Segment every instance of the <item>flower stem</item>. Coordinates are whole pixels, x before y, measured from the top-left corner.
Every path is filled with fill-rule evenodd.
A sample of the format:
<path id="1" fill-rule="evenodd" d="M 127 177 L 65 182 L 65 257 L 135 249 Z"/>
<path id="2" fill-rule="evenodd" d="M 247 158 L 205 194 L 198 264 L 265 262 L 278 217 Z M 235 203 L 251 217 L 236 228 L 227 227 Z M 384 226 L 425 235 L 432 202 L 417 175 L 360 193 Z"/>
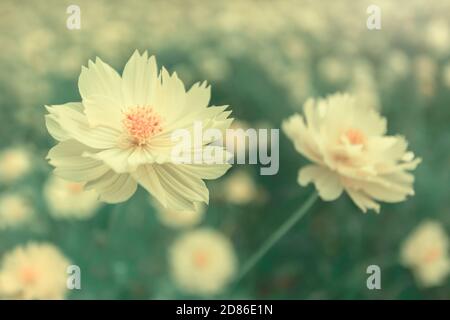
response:
<path id="1" fill-rule="evenodd" d="M 318 194 L 314 192 L 298 210 L 293 214 L 276 230 L 250 258 L 243 266 L 240 273 L 236 279 L 237 284 L 261 259 L 297 222 L 303 217 L 314 204 L 318 198 Z"/>

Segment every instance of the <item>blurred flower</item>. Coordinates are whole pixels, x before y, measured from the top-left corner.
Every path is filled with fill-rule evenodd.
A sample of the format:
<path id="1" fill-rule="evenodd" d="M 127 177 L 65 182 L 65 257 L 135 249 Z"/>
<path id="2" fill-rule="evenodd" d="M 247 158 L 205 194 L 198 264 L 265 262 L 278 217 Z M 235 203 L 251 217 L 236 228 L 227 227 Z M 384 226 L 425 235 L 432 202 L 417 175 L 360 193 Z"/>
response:
<path id="1" fill-rule="evenodd" d="M 450 34 L 448 20 L 446 19 L 432 19 L 426 27 L 425 32 L 426 30 L 425 40 L 430 48 L 438 53 L 445 53 L 449 50 L 450 46 Z"/>
<path id="2" fill-rule="evenodd" d="M 51 51 L 54 36 L 53 30 L 45 28 L 40 28 L 27 33 L 24 37 L 20 39 L 22 52 L 25 62 L 35 69 L 39 70 L 43 70 L 47 66 L 46 59 Z"/>
<path id="3" fill-rule="evenodd" d="M 337 199 L 345 190 L 357 206 L 365 213 L 368 209 L 372 209 L 379 213 L 380 205 L 375 201 L 398 202 L 405 200 L 407 196 L 414 194 L 413 186 L 414 176 L 406 171 L 414 170 L 421 160 L 414 157 L 413 152 L 407 152 L 407 142 L 402 136 L 386 136 L 387 122 L 374 109 L 358 104 L 353 97 L 345 94 L 335 94 L 327 98 L 316 101 L 309 99 L 304 106 L 305 121 L 302 115 L 296 114 L 285 121 L 282 126 L 284 131 L 293 142 L 296 150 L 316 164 L 304 166 L 299 172 L 298 181 L 300 185 L 305 186 L 310 183 L 314 183 L 322 200 L 331 201 Z"/>
<path id="4" fill-rule="evenodd" d="M 308 47 L 303 42 L 302 38 L 297 35 L 289 34 L 291 35 L 284 35 L 282 39 L 281 38 L 282 51 L 291 59 L 295 61 L 296 60 L 303 60 L 308 57 L 309 51 Z"/>
<path id="5" fill-rule="evenodd" d="M 28 173 L 31 167 L 31 162 L 30 157 L 27 151 L 20 147 L 12 147 L 14 148 L 9 148 L 0 153 L 0 182 L 4 182 L 9 183 L 14 181 L 18 179 L 27 173 Z"/>
<path id="6" fill-rule="evenodd" d="M 244 205 L 256 200 L 255 199 L 258 197 L 258 189 L 255 183 L 252 178 L 247 172 L 243 170 L 233 172 L 230 176 L 228 176 L 223 183 L 224 190 L 223 191 L 225 200 L 233 204 Z"/>
<path id="7" fill-rule="evenodd" d="M 66 293 L 67 288 L 66 284 L 67 276 L 66 270 L 70 263 L 62 254 L 58 248 L 51 244 L 41 243 L 30 243 L 24 246 L 19 246 L 4 255 L 0 269 L 0 297 L 10 299 L 63 299 Z"/>
<path id="8" fill-rule="evenodd" d="M 90 60 L 88 68 L 83 67 L 79 80 L 79 85 L 82 103 L 70 103 L 60 106 L 47 107 L 50 114 L 46 116 L 46 122 L 49 133 L 61 142 L 50 151 L 48 157 L 57 175 L 68 180 L 78 182 L 87 182 L 86 188 L 96 190 L 102 201 L 116 203 L 128 200 L 135 193 L 138 182 L 165 207 L 176 210 L 194 210 L 196 201 L 208 203 L 209 197 L 208 190 L 202 179 L 215 179 L 223 175 L 229 168 L 229 164 L 212 164 L 203 156 L 203 163 L 189 164 L 176 164 L 172 158 L 172 150 L 177 143 L 171 140 L 171 134 L 178 129 L 192 129 L 194 122 L 201 122 L 203 131 L 209 128 L 224 130 L 233 122 L 228 117 L 232 111 L 225 111 L 227 106 L 207 108 L 210 98 L 210 88 L 206 83 L 193 85 L 187 93 L 176 73 L 170 75 L 164 67 L 159 74 L 154 56 L 148 59 L 146 51 L 142 56 L 136 51 L 125 66 L 122 77 L 113 69 L 98 58 L 95 63 Z"/>
<path id="9" fill-rule="evenodd" d="M 72 76 L 74 77 L 78 74 L 84 53 L 81 46 L 72 45 L 74 46 L 68 48 L 63 52 L 64 58 L 59 60 L 56 68 L 59 73 L 71 78 Z"/>
<path id="10" fill-rule="evenodd" d="M 34 211 L 33 209 L 25 198 L 17 194 L 5 194 L 0 197 L 0 229 L 22 225 L 30 221 L 33 216 Z"/>
<path id="11" fill-rule="evenodd" d="M 219 81 L 223 80 L 228 77 L 230 72 L 230 68 L 227 61 L 224 57 L 218 56 L 215 52 L 205 51 L 197 54 L 196 57 L 197 57 L 200 70 L 205 77 L 213 81 Z"/>
<path id="12" fill-rule="evenodd" d="M 418 80 L 419 90 L 422 95 L 429 97 L 434 95 L 436 87 L 436 82 L 435 84 L 436 77 L 437 67 L 435 62 L 430 57 L 425 55 L 422 55 L 415 59 L 415 68 L 417 80 Z"/>
<path id="13" fill-rule="evenodd" d="M 113 58 L 115 56 L 114 52 L 118 50 L 126 44 L 124 42 L 131 38 L 132 31 L 130 28 L 130 24 L 122 21 L 111 20 L 106 23 L 99 24 L 94 30 L 95 30 L 96 45 L 101 54 L 105 55 L 109 58 Z"/>
<path id="14" fill-rule="evenodd" d="M 94 191 L 84 191 L 84 183 L 79 183 L 67 181 L 52 175 L 47 181 L 44 187 L 44 195 L 50 210 L 51 215 L 56 218 L 69 218 L 86 219 L 91 217 L 94 215 L 100 204 L 97 193 Z"/>
<path id="15" fill-rule="evenodd" d="M 397 77 L 403 77 L 408 74 L 408 73 L 410 69 L 410 62 L 408 56 L 403 52 L 399 50 L 398 50 L 391 52 L 388 58 L 387 65 L 390 71 Z"/>
<path id="16" fill-rule="evenodd" d="M 171 271 L 174 279 L 179 288 L 187 293 L 202 295 L 209 295 L 216 294 L 223 290 L 232 279 L 235 274 L 237 267 L 237 261 L 233 247 L 230 241 L 220 233 L 212 229 L 204 228 L 189 232 L 179 238 L 170 249 L 169 256 Z"/>
<path id="17" fill-rule="evenodd" d="M 328 82 L 334 84 L 342 82 L 346 80 L 349 76 L 348 69 L 342 61 L 335 57 L 326 57 L 328 58 L 321 59 L 318 65 L 318 71 L 322 78 Z"/>
<path id="18" fill-rule="evenodd" d="M 166 209 L 154 201 L 154 206 L 155 206 L 158 218 L 162 224 L 168 227 L 175 228 L 182 228 L 191 227 L 196 225 L 200 223 L 206 211 L 205 206 L 201 203 L 195 203 L 195 210 L 186 210 L 182 211 L 170 209 Z"/>
<path id="19" fill-rule="evenodd" d="M 358 103 L 366 106 L 370 108 L 380 109 L 380 104 L 376 85 L 375 81 L 373 77 L 373 71 L 370 66 L 367 62 L 362 62 L 357 64 L 353 71 L 352 88 L 355 98 L 358 102 Z"/>
<path id="20" fill-rule="evenodd" d="M 449 244 L 448 237 L 443 227 L 439 222 L 429 220 L 420 224 L 408 237 L 404 242 L 401 248 L 401 261 L 403 265 L 412 269 L 417 280 L 424 287 L 436 286 L 443 283 L 450 271 L 450 258 L 448 254 Z"/>

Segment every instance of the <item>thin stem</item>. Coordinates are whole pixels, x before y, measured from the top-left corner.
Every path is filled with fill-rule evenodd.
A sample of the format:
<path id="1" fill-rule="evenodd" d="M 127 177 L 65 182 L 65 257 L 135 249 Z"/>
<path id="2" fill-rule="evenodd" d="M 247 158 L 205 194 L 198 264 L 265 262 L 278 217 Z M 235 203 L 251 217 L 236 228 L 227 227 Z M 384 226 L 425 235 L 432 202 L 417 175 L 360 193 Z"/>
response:
<path id="1" fill-rule="evenodd" d="M 293 214 L 276 230 L 250 258 L 243 266 L 240 273 L 236 279 L 236 283 L 238 283 L 259 261 L 295 224 L 303 217 L 314 204 L 318 198 L 318 194 L 314 192 L 299 209 Z"/>

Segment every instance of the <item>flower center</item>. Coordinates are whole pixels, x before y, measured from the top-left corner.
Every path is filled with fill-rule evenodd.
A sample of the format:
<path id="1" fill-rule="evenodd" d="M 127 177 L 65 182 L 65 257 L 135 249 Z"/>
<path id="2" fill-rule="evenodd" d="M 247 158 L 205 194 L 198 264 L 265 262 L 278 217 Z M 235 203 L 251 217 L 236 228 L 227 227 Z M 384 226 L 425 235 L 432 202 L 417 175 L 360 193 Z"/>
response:
<path id="1" fill-rule="evenodd" d="M 439 248 L 436 248 L 432 247 L 424 256 L 424 261 L 427 263 L 431 263 L 436 261 L 441 255 L 441 250 L 440 252 Z"/>
<path id="2" fill-rule="evenodd" d="M 123 125 L 132 141 L 136 145 L 141 146 L 147 143 L 151 137 L 158 133 L 162 131 L 161 123 L 161 119 L 159 115 L 153 111 L 153 108 L 149 107 L 144 107 L 139 106 L 128 109 L 124 114 Z"/>
<path id="3" fill-rule="evenodd" d="M 70 193 L 74 194 L 78 194 L 82 192 L 83 190 L 83 184 L 79 183 L 68 183 L 66 186 L 66 187 Z"/>
<path id="4" fill-rule="evenodd" d="M 20 277 L 23 283 L 26 284 L 30 284 L 35 282 L 37 278 L 37 273 L 35 269 L 31 267 L 25 267 L 21 270 L 20 275 Z"/>
<path id="5" fill-rule="evenodd" d="M 365 144 L 366 140 L 367 140 L 366 137 L 362 131 L 358 129 L 350 128 L 344 134 L 345 136 L 352 145 L 360 145 Z"/>
<path id="6" fill-rule="evenodd" d="M 198 251 L 194 253 L 194 263 L 197 267 L 202 268 L 206 267 L 207 266 L 209 261 L 209 257 L 208 253 L 202 250 L 198 250 Z"/>

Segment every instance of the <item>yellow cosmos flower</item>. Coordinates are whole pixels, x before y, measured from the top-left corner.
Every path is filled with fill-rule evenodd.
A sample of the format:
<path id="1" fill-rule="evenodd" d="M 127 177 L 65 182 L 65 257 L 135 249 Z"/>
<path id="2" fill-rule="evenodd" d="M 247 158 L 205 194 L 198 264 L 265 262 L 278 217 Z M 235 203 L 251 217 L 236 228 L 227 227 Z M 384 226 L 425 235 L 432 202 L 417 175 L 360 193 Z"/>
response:
<path id="1" fill-rule="evenodd" d="M 237 260 L 233 246 L 229 239 L 219 232 L 209 228 L 203 228 L 188 232 L 180 237 L 171 247 L 169 253 L 169 258 L 172 276 L 179 288 L 187 293 L 201 295 L 207 295 L 220 293 L 230 282 L 233 278 L 237 270 Z"/>
<path id="2" fill-rule="evenodd" d="M 31 243 L 24 246 L 20 246 L 7 253 L 4 257 L 0 269 L 0 298 L 15 299 L 63 299 L 67 291 L 67 287 L 66 283 L 67 277 L 67 268 L 70 264 L 69 260 L 62 254 L 58 248 L 53 245 L 45 243 Z"/>
<path id="3" fill-rule="evenodd" d="M 204 216 L 206 211 L 206 207 L 202 204 L 196 203 L 196 210 L 185 210 L 181 211 L 177 210 L 173 210 L 164 208 L 157 203 L 153 203 L 155 208 L 157 217 L 162 224 L 170 228 L 179 229 L 192 227 L 200 223 Z"/>
<path id="4" fill-rule="evenodd" d="M 172 138 L 173 131 L 180 129 L 192 130 L 194 123 L 200 122 L 204 130 L 211 128 L 224 130 L 230 126 L 232 119 L 228 118 L 232 111 L 225 111 L 227 106 L 209 107 L 210 87 L 205 83 L 195 84 L 187 91 L 175 72 L 171 76 L 164 67 L 159 72 L 154 56 L 148 58 L 146 51 L 142 56 L 136 51 L 126 64 L 121 77 L 115 70 L 98 58 L 95 62 L 89 61 L 88 67 L 83 67 L 78 83 L 82 102 L 47 107 L 49 113 L 46 117 L 46 122 L 49 133 L 60 143 L 48 153 L 49 163 L 56 167 L 55 174 L 69 181 L 86 183 L 85 189 L 94 189 L 99 195 L 101 200 L 110 203 L 117 203 L 125 201 L 133 195 L 139 183 L 165 207 L 177 210 L 193 210 L 197 202 L 208 203 L 209 193 L 203 179 L 215 179 L 223 175 L 231 166 L 226 163 L 211 163 L 210 159 L 203 159 L 202 163 L 179 163 L 173 160 L 171 152 L 176 144 Z M 198 151 L 193 143 L 192 155 Z M 205 146 L 212 141 L 203 141 Z"/>
<path id="5" fill-rule="evenodd" d="M 98 196 L 96 192 L 91 190 L 87 191 L 83 190 L 84 185 L 81 183 L 67 181 L 51 175 L 44 186 L 43 194 L 49 208 L 49 213 L 56 219 L 87 219 L 93 216 L 101 204 L 98 200 Z"/>
<path id="6" fill-rule="evenodd" d="M 29 154 L 24 147 L 14 147 L 3 150 L 0 154 L 0 183 L 9 183 L 13 182 L 17 180 L 29 172 L 32 166 L 32 162 L 30 158 Z"/>
<path id="7" fill-rule="evenodd" d="M 257 200 L 260 192 L 259 193 L 258 187 L 253 179 L 250 174 L 243 170 L 239 171 L 232 172 L 225 180 L 223 184 L 223 192 L 225 199 L 229 202 L 233 204 L 241 205 L 245 205 Z"/>
<path id="8" fill-rule="evenodd" d="M 386 136 L 387 126 L 386 120 L 374 110 L 363 105 L 359 105 L 352 96 L 345 94 L 335 94 L 327 98 L 316 101 L 309 99 L 304 106 L 305 118 L 297 113 L 284 122 L 282 127 L 287 136 L 292 140 L 297 151 L 314 163 L 304 167 L 299 171 L 298 182 L 303 186 L 313 182 L 322 200 L 330 201 L 335 200 L 345 191 L 363 212 L 372 209 L 379 213 L 380 206 L 376 201 L 393 202 L 399 202 L 405 200 L 407 196 L 414 194 L 413 186 L 414 176 L 408 172 L 415 169 L 421 160 L 414 157 L 413 153 L 407 151 L 407 142 L 402 136 Z"/>
<path id="9" fill-rule="evenodd" d="M 0 196 L 0 230 L 6 228 L 13 227 L 17 227 L 25 224 L 31 221 L 34 215 L 34 210 L 27 200 L 19 194 L 14 194 L 5 194 Z"/>
<path id="10" fill-rule="evenodd" d="M 436 286 L 444 283 L 450 271 L 449 240 L 445 230 L 441 223 L 431 220 L 427 220 L 419 225 L 408 237 L 401 246 L 401 261 L 404 266 L 412 269 L 416 279 L 422 286 L 427 287 Z"/>

